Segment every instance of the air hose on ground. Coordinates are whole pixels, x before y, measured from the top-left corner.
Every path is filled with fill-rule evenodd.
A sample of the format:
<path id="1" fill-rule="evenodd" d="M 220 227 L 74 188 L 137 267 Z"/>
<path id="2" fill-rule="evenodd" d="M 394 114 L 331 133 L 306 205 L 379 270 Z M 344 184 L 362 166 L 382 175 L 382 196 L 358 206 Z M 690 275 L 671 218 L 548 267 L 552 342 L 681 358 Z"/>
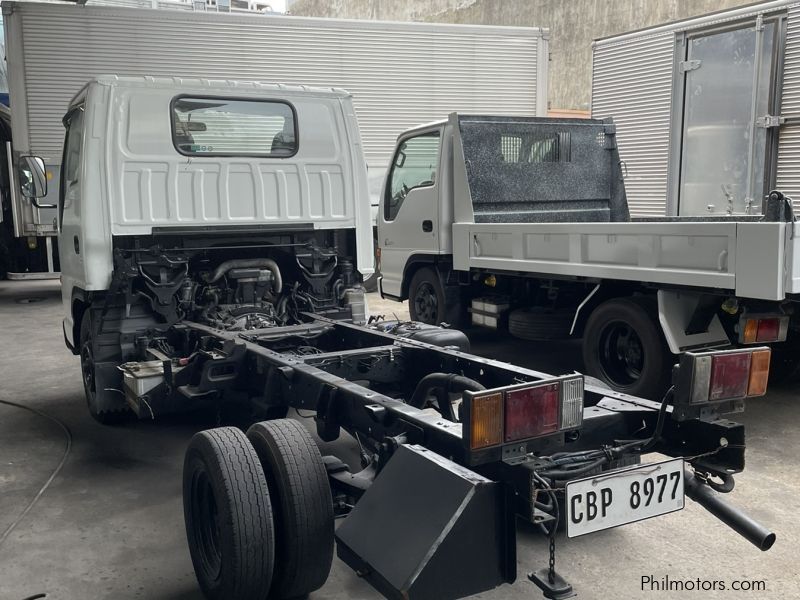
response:
<path id="1" fill-rule="evenodd" d="M 28 406 L 7 400 L 0 399 L 0 404 L 6 405 L 29 411 L 51 421 L 60 427 L 63 431 L 66 437 L 66 443 L 63 455 L 58 464 L 36 494 L 24 509 L 0 535 L 0 547 L 5 542 L 15 528 L 27 515 L 49 487 L 64 465 L 71 450 L 72 442 L 72 436 L 68 427 L 60 420 L 38 409 Z M 43 596 L 37 595 L 38 598 Z"/>

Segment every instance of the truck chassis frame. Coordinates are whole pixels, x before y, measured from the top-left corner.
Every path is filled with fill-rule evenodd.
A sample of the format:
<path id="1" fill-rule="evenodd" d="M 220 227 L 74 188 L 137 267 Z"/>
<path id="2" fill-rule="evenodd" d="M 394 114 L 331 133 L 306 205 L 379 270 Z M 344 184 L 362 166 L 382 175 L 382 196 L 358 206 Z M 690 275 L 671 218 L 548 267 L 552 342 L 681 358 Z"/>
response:
<path id="1" fill-rule="evenodd" d="M 687 473 L 687 494 L 764 550 L 772 545 L 774 535 L 719 499 L 707 484 L 712 476 L 728 481 L 744 467 L 744 426 L 712 415 L 705 419 L 671 419 L 672 406 L 585 384 L 582 428 L 477 452 L 469 448 L 464 424 L 439 402 L 438 412 L 423 408 L 420 399 L 451 398 L 447 393 L 462 391 L 462 407 L 475 389 L 502 389 L 522 383 L 555 380 L 551 375 L 466 353 L 456 347 L 445 347 L 311 314 L 304 314 L 305 324 L 239 332 L 224 331 L 186 320 L 165 332 L 175 348 L 180 340 L 197 349 L 189 360 L 163 358 L 164 394 L 176 393 L 188 399 L 222 399 L 228 390 L 263 399 L 264 407 L 284 417 L 288 408 L 312 411 L 318 437 L 327 442 L 338 439 L 343 428 L 355 438 L 361 450 L 363 470 L 354 472 L 337 457 L 323 457 L 333 493 L 346 520 L 336 533 L 340 557 L 388 598 L 461 597 L 516 580 L 515 519 L 517 515 L 541 526 L 549 521 L 552 536 L 559 518 L 536 510 L 538 494 L 549 494 L 555 486 L 545 485 L 539 473 L 553 468 L 549 454 L 603 449 L 609 459 L 592 473 L 636 463 L 642 455 L 653 452 L 684 458 L 698 474 Z M 448 490 L 454 493 L 450 523 L 491 524 L 486 537 L 471 533 L 474 527 L 453 527 L 444 533 L 415 502 L 422 496 L 431 503 L 447 503 Z M 428 527 L 437 541 L 423 551 L 412 572 L 396 572 L 396 552 L 414 552 L 414 540 L 425 535 Z M 410 539 L 402 528 L 377 549 L 362 542 L 396 523 L 414 524 Z M 547 597 L 559 597 L 557 587 L 564 583 L 554 572 L 549 588 L 546 576 L 537 578 Z M 454 576 L 452 570 L 468 553 L 480 566 Z M 445 551 L 447 537 L 459 551 Z M 362 497 L 371 508 L 358 513 Z M 465 485 L 472 491 L 462 496 L 455 492 Z M 635 443 L 640 431 L 654 432 Z M 729 492 L 717 483 L 714 489 Z M 435 561 L 432 553 L 445 555 Z"/>

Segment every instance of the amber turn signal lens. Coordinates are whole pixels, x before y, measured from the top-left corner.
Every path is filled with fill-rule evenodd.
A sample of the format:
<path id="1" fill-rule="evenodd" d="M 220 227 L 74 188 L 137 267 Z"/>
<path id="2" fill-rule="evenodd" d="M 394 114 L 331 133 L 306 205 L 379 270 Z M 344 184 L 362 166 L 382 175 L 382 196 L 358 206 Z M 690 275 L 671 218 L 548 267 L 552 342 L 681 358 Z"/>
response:
<path id="1" fill-rule="evenodd" d="M 765 349 L 752 352 L 751 367 L 747 395 L 750 396 L 762 396 L 766 393 L 768 381 L 771 353 L 770 349 Z"/>
<path id="2" fill-rule="evenodd" d="M 758 326 L 759 324 L 758 319 L 747 319 L 744 327 L 743 342 L 746 344 L 751 344 L 756 342 L 758 333 Z"/>
<path id="3" fill-rule="evenodd" d="M 501 392 L 488 395 L 473 397 L 471 405 L 470 444 L 470 449 L 479 449 L 498 445 L 502 442 L 503 428 L 503 397 Z"/>

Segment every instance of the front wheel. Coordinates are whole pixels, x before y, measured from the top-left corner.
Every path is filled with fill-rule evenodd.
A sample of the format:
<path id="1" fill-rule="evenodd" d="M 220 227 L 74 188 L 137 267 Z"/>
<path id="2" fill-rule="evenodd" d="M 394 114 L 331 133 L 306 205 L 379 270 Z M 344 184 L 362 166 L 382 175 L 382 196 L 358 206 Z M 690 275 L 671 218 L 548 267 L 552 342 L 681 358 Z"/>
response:
<path id="1" fill-rule="evenodd" d="M 80 330 L 80 361 L 82 378 L 88 410 L 93 419 L 104 425 L 117 425 L 123 423 L 129 419 L 131 415 L 130 409 L 127 405 L 122 391 L 106 387 L 98 383 L 97 366 L 94 352 L 93 333 L 93 325 L 90 311 L 88 308 L 82 318 Z"/>
<path id="2" fill-rule="evenodd" d="M 431 325 L 438 325 L 446 323 L 453 327 L 457 328 L 463 325 L 463 312 L 459 289 L 453 286 L 445 287 L 442 282 L 437 270 L 432 267 L 423 267 L 414 273 L 409 286 L 409 311 L 411 319 Z"/>
<path id="3" fill-rule="evenodd" d="M 657 321 L 657 314 L 651 302 L 645 298 L 618 298 L 606 302 L 597 307 L 588 320 L 583 339 L 583 356 L 585 368 L 588 374 L 605 382 L 614 390 L 651 399 L 659 399 L 668 386 L 671 354 L 667 347 Z"/>

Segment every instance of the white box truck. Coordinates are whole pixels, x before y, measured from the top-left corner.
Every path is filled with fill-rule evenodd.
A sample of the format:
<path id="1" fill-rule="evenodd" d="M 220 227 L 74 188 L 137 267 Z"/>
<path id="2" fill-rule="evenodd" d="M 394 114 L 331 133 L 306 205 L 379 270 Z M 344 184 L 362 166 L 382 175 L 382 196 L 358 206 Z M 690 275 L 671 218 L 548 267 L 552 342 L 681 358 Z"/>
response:
<path id="1" fill-rule="evenodd" d="M 337 20 L 269 15 L 233 14 L 42 3 L 3 2 L 11 108 L 10 126 L 14 146 L 5 134 L 6 151 L 15 165 L 21 155 L 32 154 L 45 158 L 51 185 L 48 197 L 34 202 L 22 197 L 13 183 L 2 199 L 5 243 L 14 259 L 6 271 L 29 272 L 48 268 L 41 248 L 50 248 L 50 236 L 55 235 L 55 204 L 60 176 L 63 108 L 88 79 L 100 74 L 138 75 L 248 79 L 344 88 L 354 95 L 374 206 L 397 132 L 451 110 L 500 111 L 516 115 L 545 115 L 549 34 L 546 29 Z"/>
<path id="2" fill-rule="evenodd" d="M 592 116 L 598 118 L 613 117 L 616 124 L 620 156 L 623 161 L 628 202 L 633 216 L 744 214 L 760 214 L 764 195 L 776 188 L 800 203 L 800 194 L 800 6 L 798 2 L 781 0 L 759 3 L 597 40 L 593 43 Z"/>

